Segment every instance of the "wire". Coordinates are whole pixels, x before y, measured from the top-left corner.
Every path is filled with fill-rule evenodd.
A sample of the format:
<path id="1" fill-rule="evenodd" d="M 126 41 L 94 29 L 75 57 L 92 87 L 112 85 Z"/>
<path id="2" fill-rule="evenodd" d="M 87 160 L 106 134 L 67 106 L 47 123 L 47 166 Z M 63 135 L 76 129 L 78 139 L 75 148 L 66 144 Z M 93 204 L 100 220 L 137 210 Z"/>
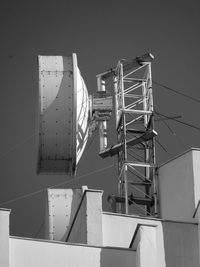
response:
<path id="1" fill-rule="evenodd" d="M 128 199 L 128 201 L 135 205 L 140 209 L 151 216 L 153 215 L 145 209 L 138 205 L 135 201 Z"/>
<path id="2" fill-rule="evenodd" d="M 190 124 L 186 122 L 180 121 L 174 118 L 171 118 L 171 121 L 172 120 L 179 123 L 187 126 L 197 130 L 200 131 L 200 127 L 198 127 L 194 125 Z M 170 118 L 170 117 L 164 115 L 155 111 L 156 114 L 159 115 L 160 115 L 166 118 Z"/>
<path id="3" fill-rule="evenodd" d="M 168 154 L 171 155 L 163 145 L 156 139 L 155 138 L 156 143 Z"/>
<path id="4" fill-rule="evenodd" d="M 34 236 L 34 238 L 37 238 L 45 223 L 45 221 L 43 221 L 39 227 L 39 228 Z"/>
<path id="5" fill-rule="evenodd" d="M 166 124 L 164 125 L 168 128 L 172 135 L 174 135 L 182 146 L 187 149 L 189 147 L 184 144 L 184 143 L 177 135 L 172 129 L 166 122 L 167 121 L 163 121 L 162 120 L 163 124 Z M 160 114 L 162 117 L 162 115 L 155 111 L 158 116 L 160 117 Z"/>
<path id="6" fill-rule="evenodd" d="M 19 147 L 31 139 L 37 134 L 39 133 L 37 132 L 36 132 L 31 135 L 27 137 L 22 141 L 16 144 L 6 152 L 1 155 L 0 156 L 0 160 L 1 160 L 5 157 L 11 152 L 12 152 Z"/>
<path id="7" fill-rule="evenodd" d="M 200 99 L 197 99 L 184 93 L 182 93 L 174 89 L 160 83 L 155 81 L 153 81 L 153 83 L 166 89 L 175 93 L 183 96 L 198 103 L 200 103 Z"/>
<path id="8" fill-rule="evenodd" d="M 76 178 L 73 178 L 67 181 L 53 185 L 49 187 L 47 187 L 50 188 L 50 189 L 55 187 L 70 183 L 71 182 L 75 182 L 81 179 L 90 175 L 95 174 L 99 172 L 103 171 L 112 167 L 116 165 L 117 164 L 113 164 L 111 165 L 110 165 L 106 167 L 93 171 L 90 172 L 82 175 Z M 12 199 L 4 202 L 0 203 L 0 207 L 2 205 L 4 205 L 15 202 L 22 199 L 30 197 L 43 192 L 48 188 L 43 188 L 42 189 L 26 194 Z"/>
<path id="9" fill-rule="evenodd" d="M 135 190 L 143 194 L 150 199 L 151 199 L 151 197 L 143 191 L 138 188 L 130 183 L 131 187 L 134 187 L 132 188 L 137 189 Z"/>

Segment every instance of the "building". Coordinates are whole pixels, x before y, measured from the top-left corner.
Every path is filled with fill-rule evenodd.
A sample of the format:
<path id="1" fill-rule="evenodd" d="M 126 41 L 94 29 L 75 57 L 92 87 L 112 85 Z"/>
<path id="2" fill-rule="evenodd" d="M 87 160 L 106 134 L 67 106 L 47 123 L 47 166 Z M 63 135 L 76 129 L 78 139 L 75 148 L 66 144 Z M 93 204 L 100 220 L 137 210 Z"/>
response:
<path id="1" fill-rule="evenodd" d="M 112 266 L 141 267 L 153 266 L 162 267 L 200 267 L 200 250 L 199 246 L 200 234 L 199 222 L 200 218 L 200 209 L 199 205 L 200 195 L 200 149 L 192 149 L 164 164 L 158 168 L 159 193 L 159 206 L 160 216 L 156 218 L 122 214 L 102 211 L 102 197 L 103 191 L 84 188 L 75 190 L 67 189 L 48 189 L 45 225 L 46 230 L 44 239 L 33 239 L 11 236 L 9 234 L 9 218 L 10 210 L 0 209 L 0 267 L 75 267 L 81 266 L 102 267 Z"/>

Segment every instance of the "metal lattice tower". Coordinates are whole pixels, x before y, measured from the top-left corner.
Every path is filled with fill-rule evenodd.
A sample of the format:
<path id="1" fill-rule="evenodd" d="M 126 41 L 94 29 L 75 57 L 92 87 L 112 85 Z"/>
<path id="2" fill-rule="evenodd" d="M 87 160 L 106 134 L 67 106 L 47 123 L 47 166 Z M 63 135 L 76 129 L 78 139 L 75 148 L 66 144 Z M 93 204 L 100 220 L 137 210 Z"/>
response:
<path id="1" fill-rule="evenodd" d="M 100 122 L 100 156 L 104 158 L 108 156 L 112 156 L 118 154 L 118 196 L 112 196 L 115 203 L 118 204 L 118 211 L 127 214 L 138 213 L 144 215 L 157 215 L 157 199 L 155 169 L 155 141 L 154 139 L 157 134 L 154 130 L 153 107 L 151 62 L 154 57 L 150 54 L 146 54 L 129 62 L 123 60 L 119 61 L 115 70 L 111 70 L 98 76 L 99 91 L 105 91 L 105 80 L 112 76 L 114 80 L 115 111 L 117 138 L 117 144 L 107 149 L 106 122 Z"/>
<path id="2" fill-rule="evenodd" d="M 140 61 L 139 66 L 129 69 L 126 62 L 119 62 L 117 68 L 115 80 L 116 114 L 116 126 L 118 137 L 118 144 L 122 144 L 122 148 L 118 153 L 119 187 L 119 194 L 122 198 L 121 212 L 129 213 L 129 207 L 133 206 L 137 209 L 145 211 L 146 215 L 153 213 L 157 213 L 154 200 L 155 196 L 155 150 L 154 137 L 157 133 L 154 131 L 153 110 L 152 81 L 151 68 L 151 62 Z M 152 206 L 154 206 L 154 211 L 152 211 Z"/>

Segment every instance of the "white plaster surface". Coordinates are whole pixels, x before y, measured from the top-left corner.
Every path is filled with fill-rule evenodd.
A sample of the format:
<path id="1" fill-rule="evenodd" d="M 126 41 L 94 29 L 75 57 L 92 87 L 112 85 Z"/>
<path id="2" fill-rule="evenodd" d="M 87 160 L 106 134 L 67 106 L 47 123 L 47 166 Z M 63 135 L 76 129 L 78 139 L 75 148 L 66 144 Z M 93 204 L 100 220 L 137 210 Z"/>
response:
<path id="1" fill-rule="evenodd" d="M 87 204 L 86 209 L 87 207 L 86 213 L 87 211 L 87 244 L 92 245 L 102 246 L 102 235 L 103 237 L 102 230 L 102 192 L 86 192 L 86 196 Z"/>
<path id="2" fill-rule="evenodd" d="M 200 262 L 200 223 L 198 223 L 198 246 L 199 260 L 199 264 Z M 200 222 L 200 204 L 199 206 L 198 204 L 197 209 L 195 216 L 196 215 L 195 217 L 197 218 L 198 222 Z"/>
<path id="3" fill-rule="evenodd" d="M 0 267 L 9 267 L 9 220 L 10 210 L 8 210 L 0 209 Z"/>
<path id="4" fill-rule="evenodd" d="M 103 237 L 103 246 L 111 246 L 128 248 L 130 245 L 135 232 L 136 228 L 138 224 L 150 226 L 155 226 L 156 230 L 156 235 L 155 235 L 157 247 L 157 263 L 159 267 L 164 266 L 165 262 L 165 255 L 164 248 L 163 233 L 162 222 L 158 220 L 150 219 L 146 219 L 138 217 L 120 215 L 109 213 L 102 213 Z M 137 258 L 140 262 L 138 256 Z"/>
<path id="5" fill-rule="evenodd" d="M 130 244 L 136 228 L 138 224 L 142 224 L 157 225 L 161 225 L 160 221 L 156 220 L 146 219 L 138 217 L 119 215 L 111 213 L 103 213 L 102 215 L 103 231 L 103 245 L 106 246 L 126 247 L 127 248 Z"/>
<path id="6" fill-rule="evenodd" d="M 124 250 L 107 248 L 82 246 L 70 244 L 70 245 L 60 243 L 46 242 L 30 240 L 14 238 L 10 238 L 10 267 L 53 267 L 57 266 L 62 267 L 81 267 L 85 266 L 90 267 L 108 267 L 112 266 L 119 267 L 123 266 L 130 267 L 135 267 L 135 252 L 130 250 Z"/>
<path id="7" fill-rule="evenodd" d="M 200 166 L 199 168 L 200 150 L 190 150 L 184 154 L 170 161 L 159 168 L 159 180 L 158 178 L 159 186 L 159 199 L 161 218 L 170 220 L 189 221 L 194 221 L 193 216 L 196 206 L 196 202 L 199 196 L 200 192 L 200 186 L 199 176 Z"/>
<path id="8" fill-rule="evenodd" d="M 75 213 L 80 202 L 82 194 L 82 190 L 80 189 L 48 189 L 47 194 L 47 202 L 45 214 L 45 238 L 50 240 L 65 241 L 68 233 L 69 227 L 73 219 Z"/>
<path id="9" fill-rule="evenodd" d="M 76 243 L 88 244 L 90 245 L 101 246 L 102 244 L 102 195 L 103 191 L 97 190 L 85 190 L 81 204 L 74 221 L 72 229 L 71 229 L 69 237 L 67 241 L 69 242 Z"/>
<path id="10" fill-rule="evenodd" d="M 150 266 L 157 267 L 159 266 L 166 267 L 162 265 L 157 265 L 157 259 L 158 255 L 157 246 L 158 245 L 156 241 L 156 227 L 142 226 L 140 228 L 140 237 L 139 248 L 139 252 L 137 255 L 137 257 L 141 258 L 139 260 L 139 266 L 137 267 L 148 267 Z"/>
<path id="11" fill-rule="evenodd" d="M 192 152 L 193 162 L 193 166 L 194 182 L 194 196 L 195 206 L 196 208 L 200 199 L 200 151 L 198 150 L 193 150 Z"/>

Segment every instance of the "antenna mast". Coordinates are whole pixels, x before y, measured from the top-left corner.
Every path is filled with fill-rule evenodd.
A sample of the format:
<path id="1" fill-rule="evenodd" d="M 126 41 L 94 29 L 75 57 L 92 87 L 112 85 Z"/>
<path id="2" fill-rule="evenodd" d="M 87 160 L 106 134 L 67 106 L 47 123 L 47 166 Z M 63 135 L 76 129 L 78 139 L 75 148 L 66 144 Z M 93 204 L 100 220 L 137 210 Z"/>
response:
<path id="1" fill-rule="evenodd" d="M 138 213 L 144 215 L 157 215 L 157 196 L 155 170 L 155 137 L 157 134 L 154 130 L 153 105 L 152 84 L 151 62 L 154 57 L 148 53 L 129 62 L 123 60 L 119 61 L 116 69 L 101 74 L 97 76 L 98 82 L 98 91 L 105 91 L 105 80 L 110 77 L 113 77 L 114 85 L 115 111 L 117 138 L 117 144 L 109 148 L 106 147 L 107 143 L 106 122 L 100 121 L 100 155 L 103 159 L 108 156 L 118 155 L 118 196 L 110 196 L 110 201 L 115 203 L 118 208 L 118 211 L 127 214 Z"/>

